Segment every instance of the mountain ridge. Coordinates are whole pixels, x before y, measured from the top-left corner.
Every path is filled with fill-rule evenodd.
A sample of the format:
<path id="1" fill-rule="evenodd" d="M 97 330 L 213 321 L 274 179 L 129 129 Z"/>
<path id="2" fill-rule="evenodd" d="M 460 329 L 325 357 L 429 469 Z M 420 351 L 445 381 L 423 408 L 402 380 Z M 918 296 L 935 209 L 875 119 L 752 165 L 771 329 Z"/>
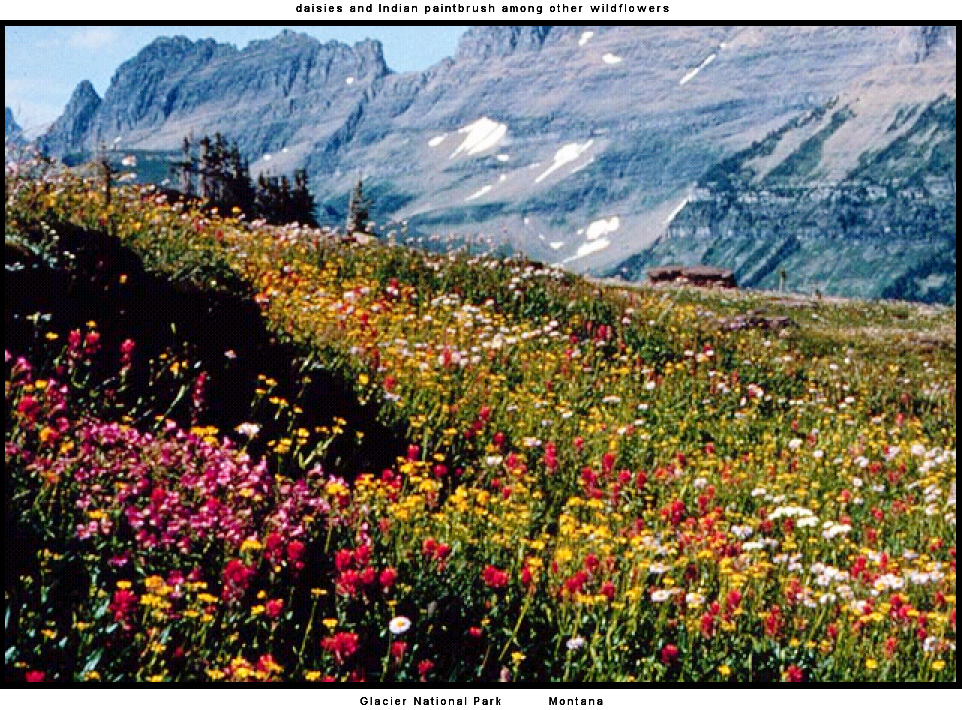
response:
<path id="1" fill-rule="evenodd" d="M 86 91 L 43 139 L 50 153 L 88 152 L 120 135 L 122 146 L 145 149 L 174 149 L 185 135 L 222 132 L 253 157 L 252 170 L 287 172 L 306 165 L 318 202 L 343 206 L 354 179 L 363 174 L 379 218 L 406 225 L 412 235 L 459 233 L 494 247 L 504 243 L 534 258 L 580 271 L 643 277 L 645 264 L 656 265 L 677 254 L 702 259 L 731 252 L 707 243 L 695 248 L 692 235 L 701 228 L 723 242 L 736 230 L 772 263 L 767 278 L 777 269 L 783 236 L 764 234 L 738 220 L 714 221 L 688 207 L 728 159 L 758 142 L 773 143 L 743 166 L 753 172 L 743 195 L 780 181 L 808 199 L 825 186 L 847 185 L 851 175 L 909 133 L 926 145 L 900 159 L 924 166 L 933 147 L 912 126 L 942 97 L 955 108 L 955 29 L 933 27 L 536 27 L 472 27 L 461 39 L 454 55 L 421 72 L 391 72 L 376 39 L 348 46 L 290 32 L 240 48 L 209 41 L 160 38 L 119 67 L 99 106 Z M 790 285 L 876 298 L 925 261 L 912 236 L 883 282 L 859 275 L 855 286 L 839 276 L 793 267 Z M 929 249 L 945 253 L 947 235 L 954 234 L 954 199 L 926 194 L 939 213 L 941 241 Z M 905 214 L 893 223 L 878 223 L 876 242 L 895 226 L 900 231 L 928 229 L 929 223 Z M 870 184 L 881 189 L 900 177 L 877 166 Z M 935 276 L 955 283 L 942 265 Z M 738 267 L 733 252 L 724 267 Z M 937 254 L 954 264 L 954 252 Z M 682 244 L 666 252 L 665 243 Z"/>

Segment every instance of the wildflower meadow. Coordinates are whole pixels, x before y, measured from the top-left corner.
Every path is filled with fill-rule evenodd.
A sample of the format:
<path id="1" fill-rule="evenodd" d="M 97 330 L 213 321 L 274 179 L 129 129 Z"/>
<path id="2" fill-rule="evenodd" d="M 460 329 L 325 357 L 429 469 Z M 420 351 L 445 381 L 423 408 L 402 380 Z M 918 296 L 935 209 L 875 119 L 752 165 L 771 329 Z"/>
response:
<path id="1" fill-rule="evenodd" d="M 434 252 L 374 241 L 362 245 L 298 225 L 276 226 L 201 210 L 148 186 L 120 186 L 108 202 L 93 181 L 35 162 L 8 165 L 5 181 L 7 249 L 38 272 L 63 274 L 65 294 L 95 282 L 97 295 L 122 293 L 135 282 L 126 265 L 81 257 L 63 246 L 67 234 L 113 240 L 154 278 L 241 301 L 264 326 L 264 352 L 285 354 L 268 372 L 241 341 L 212 354 L 167 323 L 131 330 L 108 311 L 88 320 L 38 311 L 6 313 L 25 335 L 5 345 L 5 677 L 11 681 L 699 682 L 951 682 L 956 676 L 956 438 L 955 309 L 896 303 L 796 299 L 731 290 L 651 289 L 596 283 L 549 266 L 458 247 Z M 754 309 L 791 319 L 785 328 L 731 327 L 734 318 Z M 162 330 L 171 346 L 147 348 Z"/>

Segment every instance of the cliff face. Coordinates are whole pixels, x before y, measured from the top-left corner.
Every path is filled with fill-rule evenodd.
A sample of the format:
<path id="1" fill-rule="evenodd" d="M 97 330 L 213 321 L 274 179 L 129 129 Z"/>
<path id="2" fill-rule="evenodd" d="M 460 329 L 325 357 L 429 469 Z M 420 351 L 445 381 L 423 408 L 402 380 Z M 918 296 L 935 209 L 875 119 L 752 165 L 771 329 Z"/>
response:
<path id="1" fill-rule="evenodd" d="M 21 127 L 16 121 L 11 107 L 5 107 L 5 143 L 21 144 L 25 141 Z"/>
<path id="2" fill-rule="evenodd" d="M 740 285 L 775 289 L 783 275 L 786 288 L 872 298 L 883 297 L 946 303 L 955 301 L 956 282 L 955 101 L 943 96 L 910 116 L 904 114 L 888 125 L 888 132 L 898 135 L 882 149 L 860 153 L 858 166 L 843 176 L 833 177 L 820 159 L 833 139 L 855 115 L 846 105 L 810 114 L 711 168 L 662 235 L 651 247 L 627 259 L 608 273 L 632 280 L 643 278 L 649 267 L 677 263 L 721 263 L 735 270 Z M 780 149 L 784 155 L 780 162 L 771 160 L 771 155 Z M 809 137 L 802 140 L 792 134 L 799 130 Z"/>
<path id="3" fill-rule="evenodd" d="M 954 175 L 955 29 L 934 27 L 474 27 L 465 34 L 454 56 L 421 73 L 391 74 L 375 41 L 349 46 L 290 33 L 245 47 L 160 38 L 119 68 L 100 105 L 74 98 L 47 142 L 54 152 L 89 150 L 120 135 L 128 148 L 173 149 L 185 135 L 222 132 L 252 158 L 252 171 L 286 172 L 306 164 L 318 202 L 343 210 L 352 183 L 362 174 L 379 220 L 406 220 L 412 232 L 470 235 L 496 243 L 506 239 L 530 256 L 573 269 L 641 277 L 646 267 L 673 259 L 704 260 L 737 270 L 745 282 L 769 286 L 775 270 L 792 267 L 788 285 L 856 295 L 886 295 L 914 269 L 931 286 L 952 262 L 951 290 L 954 294 L 954 179 Z M 905 236 L 905 247 L 885 245 L 885 277 L 858 267 L 867 250 L 818 246 L 827 261 L 838 255 L 837 273 L 854 273 L 853 279 L 802 266 L 812 255 L 794 241 L 837 245 L 852 239 L 888 239 L 893 232 Z M 865 204 L 851 196 L 880 192 L 894 198 Z M 785 218 L 817 203 L 820 207 L 796 225 Z M 918 238 L 942 235 L 923 246 Z M 846 229 L 828 228 L 846 219 Z"/>
<path id="4" fill-rule="evenodd" d="M 53 124 L 41 140 L 41 145 L 44 150 L 55 155 L 64 155 L 82 150 L 88 143 L 93 144 L 90 138 L 91 124 L 103 101 L 90 82 L 84 79 L 75 89 L 63 113 Z"/>
<path id="5" fill-rule="evenodd" d="M 301 158 L 313 151 L 315 144 L 339 131 L 358 108 L 372 82 L 387 73 L 379 42 L 367 42 L 351 47 L 335 42 L 323 44 L 305 35 L 287 31 L 272 40 L 255 42 L 242 49 L 208 40 L 193 42 L 183 37 L 157 39 L 118 68 L 104 97 L 82 131 L 47 142 L 52 152 L 92 150 L 120 135 L 123 147 L 162 150 L 178 147 L 185 136 L 220 133 L 239 142 L 245 153 L 259 156 L 270 151 L 296 152 Z M 64 117 L 73 114 L 69 105 Z M 51 134 L 61 137 L 55 127 Z M 283 173 L 285 165 L 275 169 Z"/>

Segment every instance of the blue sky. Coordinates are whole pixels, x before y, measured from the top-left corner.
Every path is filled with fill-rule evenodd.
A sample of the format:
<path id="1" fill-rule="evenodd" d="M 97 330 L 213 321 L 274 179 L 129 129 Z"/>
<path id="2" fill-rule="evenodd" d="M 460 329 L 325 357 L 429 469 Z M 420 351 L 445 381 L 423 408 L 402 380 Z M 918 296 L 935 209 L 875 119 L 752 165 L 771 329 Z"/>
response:
<path id="1" fill-rule="evenodd" d="M 193 40 L 209 37 L 242 47 L 252 40 L 274 37 L 286 27 L 279 26 L 5 26 L 5 105 L 13 109 L 16 120 L 30 133 L 36 132 L 60 115 L 74 88 L 82 79 L 90 79 L 100 96 L 104 94 L 117 67 L 158 36 L 184 35 Z M 323 42 L 334 39 L 350 44 L 369 38 L 381 40 L 388 67 L 399 72 L 425 69 L 446 56 L 453 55 L 459 38 L 467 28 L 462 26 L 290 26 L 294 30 L 312 35 Z"/>

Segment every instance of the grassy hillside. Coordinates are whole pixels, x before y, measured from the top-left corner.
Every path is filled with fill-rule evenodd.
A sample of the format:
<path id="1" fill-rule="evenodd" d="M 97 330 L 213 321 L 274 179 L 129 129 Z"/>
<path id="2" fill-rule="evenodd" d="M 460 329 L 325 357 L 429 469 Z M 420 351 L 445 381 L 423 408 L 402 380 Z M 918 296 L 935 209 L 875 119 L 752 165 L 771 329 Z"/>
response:
<path id="1" fill-rule="evenodd" d="M 6 178 L 7 276 L 28 272 L 65 297 L 40 301 L 6 291 L 7 311 L 5 397 L 6 677 L 13 680 L 88 680 L 645 681 L 949 681 L 956 676 L 955 476 L 956 472 L 955 310 L 910 304 L 795 300 L 742 292 L 632 289 L 594 283 L 536 264 L 336 242 L 320 231 L 243 223 L 237 217 L 202 214 L 144 187 L 122 188 L 107 205 L 96 187 L 72 176 L 25 165 Z"/>

